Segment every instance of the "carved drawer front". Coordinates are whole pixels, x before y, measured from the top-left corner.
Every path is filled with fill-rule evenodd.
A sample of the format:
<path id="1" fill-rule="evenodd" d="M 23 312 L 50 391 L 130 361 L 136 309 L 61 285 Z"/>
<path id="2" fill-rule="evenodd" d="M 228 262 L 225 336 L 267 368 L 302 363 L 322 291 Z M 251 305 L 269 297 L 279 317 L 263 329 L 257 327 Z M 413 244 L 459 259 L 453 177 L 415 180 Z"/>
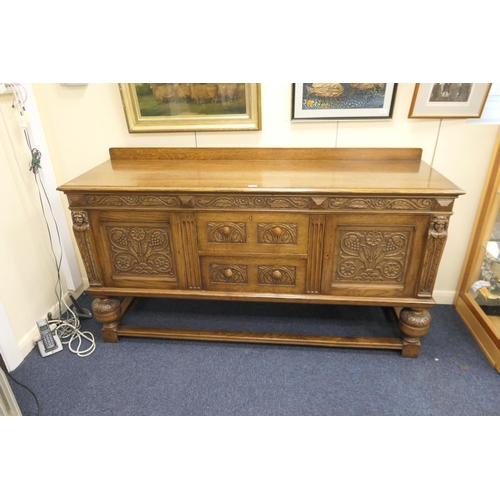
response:
<path id="1" fill-rule="evenodd" d="M 227 257 L 214 255 L 201 257 L 201 262 L 203 289 L 213 291 L 218 291 L 260 293 L 305 293 L 306 260 L 298 258 L 275 258 L 253 257 L 249 258 L 235 257 Z"/>
<path id="2" fill-rule="evenodd" d="M 170 215 L 142 212 L 120 212 L 104 211 L 91 214 L 96 220 L 94 226 L 99 235 L 97 239 L 99 263 L 104 272 L 105 285 L 110 286 L 125 286 L 143 288 L 178 288 L 178 269 L 180 264 L 177 260 L 176 246 Z"/>
<path id="3" fill-rule="evenodd" d="M 367 216 L 332 216 L 329 228 L 334 233 L 331 239 L 333 243 L 327 254 L 327 271 L 324 278 L 328 280 L 326 294 L 368 297 L 408 297 L 414 295 L 426 225 L 426 217 L 402 216 L 380 218 Z"/>
<path id="4" fill-rule="evenodd" d="M 309 216 L 301 214 L 265 213 L 238 213 L 228 212 L 226 213 L 203 213 L 197 214 L 197 227 L 199 251 L 210 253 L 261 253 L 306 254 L 309 228 Z"/>

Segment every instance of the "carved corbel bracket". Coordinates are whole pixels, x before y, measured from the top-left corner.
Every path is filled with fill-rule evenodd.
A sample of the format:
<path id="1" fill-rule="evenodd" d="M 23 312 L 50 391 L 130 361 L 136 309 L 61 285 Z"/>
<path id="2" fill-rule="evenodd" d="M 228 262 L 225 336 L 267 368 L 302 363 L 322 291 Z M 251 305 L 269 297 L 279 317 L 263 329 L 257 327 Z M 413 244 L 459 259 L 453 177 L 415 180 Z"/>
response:
<path id="1" fill-rule="evenodd" d="M 421 277 L 419 284 L 418 297 L 431 297 L 439 265 L 448 234 L 449 216 L 434 215 L 431 218 L 428 230 L 428 237 Z"/>
<path id="2" fill-rule="evenodd" d="M 440 239 L 447 237 L 448 233 L 449 217 L 447 216 L 433 216 L 430 223 L 429 228 L 429 236 Z"/>
<path id="3" fill-rule="evenodd" d="M 72 211 L 73 230 L 88 277 L 90 285 L 100 285 L 101 283 L 95 260 L 92 245 L 89 236 L 89 232 L 90 224 L 88 212 L 80 210 L 78 211 Z"/>

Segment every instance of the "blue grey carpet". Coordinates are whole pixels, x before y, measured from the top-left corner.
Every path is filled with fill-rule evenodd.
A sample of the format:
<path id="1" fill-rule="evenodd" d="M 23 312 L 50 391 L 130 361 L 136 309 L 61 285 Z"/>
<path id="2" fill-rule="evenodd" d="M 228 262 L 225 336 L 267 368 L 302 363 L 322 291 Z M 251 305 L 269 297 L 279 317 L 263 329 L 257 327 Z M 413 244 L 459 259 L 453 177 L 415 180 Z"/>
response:
<path id="1" fill-rule="evenodd" d="M 92 330 L 97 340 L 96 352 L 81 359 L 67 349 L 43 359 L 35 347 L 11 376 L 31 389 L 38 399 L 42 415 L 59 416 L 149 415 L 180 416 L 294 415 L 309 416 L 500 415 L 500 376 L 489 363 L 452 306 L 439 305 L 430 310 L 433 318 L 430 332 L 423 338 L 421 354 L 417 359 L 402 358 L 399 351 L 248 344 L 152 339 L 122 338 L 118 344 L 106 344 L 101 339 L 100 326 L 94 319 L 82 320 L 82 330 Z M 140 299 L 134 304 L 124 323 L 133 325 L 271 332 L 398 337 L 399 332 L 393 310 L 386 308 L 366 307 L 146 299 Z M 37 410 L 34 398 L 27 390 L 10 381 L 23 415 L 35 415 Z M 82 296 L 78 300 L 82 307 L 90 308 L 92 297 Z"/>

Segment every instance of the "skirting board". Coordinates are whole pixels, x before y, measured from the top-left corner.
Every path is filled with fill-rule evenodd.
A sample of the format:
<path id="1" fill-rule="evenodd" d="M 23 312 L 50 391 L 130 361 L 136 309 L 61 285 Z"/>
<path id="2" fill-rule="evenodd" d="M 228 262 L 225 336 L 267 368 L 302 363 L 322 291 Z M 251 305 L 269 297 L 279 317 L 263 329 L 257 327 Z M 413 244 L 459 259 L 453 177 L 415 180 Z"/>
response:
<path id="1" fill-rule="evenodd" d="M 433 297 L 437 304 L 444 305 L 453 305 L 456 294 L 456 291 L 436 291 L 436 289 L 433 293 Z"/>

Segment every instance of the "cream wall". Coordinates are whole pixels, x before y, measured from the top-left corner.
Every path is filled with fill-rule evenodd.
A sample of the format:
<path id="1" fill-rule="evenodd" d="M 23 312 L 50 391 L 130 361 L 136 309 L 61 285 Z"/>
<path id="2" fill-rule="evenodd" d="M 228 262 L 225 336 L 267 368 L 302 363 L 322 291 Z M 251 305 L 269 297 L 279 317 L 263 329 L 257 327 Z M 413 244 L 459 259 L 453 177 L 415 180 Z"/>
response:
<path id="1" fill-rule="evenodd" d="M 36 320 L 46 316 L 47 312 L 54 312 L 57 301 L 55 293 L 57 275 L 54 257 L 50 248 L 48 235 L 40 206 L 38 190 L 34 175 L 28 170 L 31 157 L 27 143 L 19 122 L 19 116 L 12 106 L 12 94 L 2 94 L 0 98 L 0 170 L 1 174 L 0 189 L 0 299 L 3 321 L 0 333 L 0 349 L 9 369 L 13 369 L 33 347 L 33 338 L 37 335 Z M 11 347 L 17 344 L 18 350 Z"/>
<path id="2" fill-rule="evenodd" d="M 434 296 L 438 303 L 452 303 L 499 125 L 472 125 L 463 120 L 420 120 L 407 118 L 415 84 L 399 84 L 392 121 L 383 122 L 290 122 L 291 85 L 287 83 L 262 83 L 262 132 L 239 132 L 132 134 L 128 132 L 117 84 L 91 83 L 84 87 L 67 87 L 55 84 L 32 84 L 57 180 L 61 185 L 108 158 L 108 148 L 113 147 L 411 147 L 423 148 L 423 159 L 468 192 L 455 203 L 455 213 L 451 221 L 449 238 L 437 279 Z M 1 221 L 1 236 L 22 244 L 18 253 L 11 244 L 1 246 L 0 262 L 10 262 L 8 273 L 17 294 L 22 295 L 24 290 L 41 281 L 53 282 L 48 255 L 24 255 L 31 252 L 29 239 L 43 240 L 35 209 L 32 209 L 16 170 L 15 159 L 0 157 L 9 166 L 8 185 L 0 185 L 7 198 L 2 207 L 14 215 L 12 220 Z M 12 312 L 16 305 L 3 303 L 17 332 L 29 328 L 33 318 L 27 319 L 19 312 Z M 43 267 L 25 270 L 23 264 L 33 258 L 44 262 Z M 37 314 L 47 305 L 38 303 L 39 297 L 35 303 L 23 306 L 36 309 Z M 16 228 L 25 227 L 28 222 L 31 226 L 29 233 L 18 234 Z M 5 291 L 9 288 L 2 284 L 0 290 Z M 66 215 L 69 226 L 69 210 Z M 83 265 L 79 262 L 84 277 Z"/>

